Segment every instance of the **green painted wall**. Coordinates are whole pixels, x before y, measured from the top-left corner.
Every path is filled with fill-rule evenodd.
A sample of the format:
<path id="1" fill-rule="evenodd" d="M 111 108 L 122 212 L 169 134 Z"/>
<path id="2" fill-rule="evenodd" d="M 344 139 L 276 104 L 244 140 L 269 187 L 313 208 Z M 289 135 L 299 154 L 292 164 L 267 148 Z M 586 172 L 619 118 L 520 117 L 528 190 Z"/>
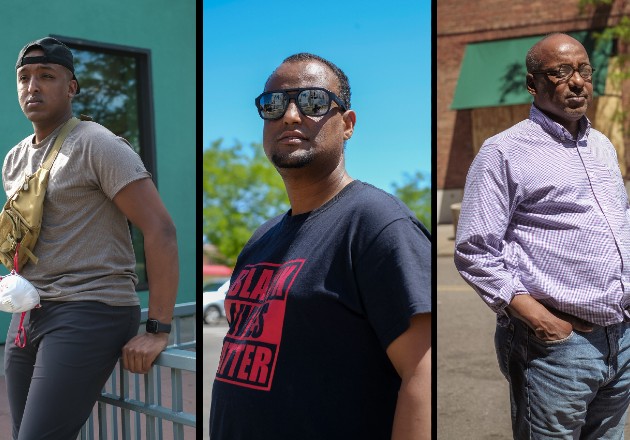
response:
<path id="1" fill-rule="evenodd" d="M 32 0 L 26 3 L 12 0 L 4 3 L 0 17 L 3 39 L 0 57 L 0 159 L 4 157 L 11 147 L 33 132 L 32 126 L 22 113 L 17 100 L 15 66 L 18 52 L 26 43 L 44 36 L 53 35 L 147 49 L 151 51 L 156 147 L 157 185 L 162 198 L 176 225 L 178 233 L 180 277 L 177 303 L 195 301 L 196 269 L 196 135 L 196 2 L 192 0 L 173 1 L 161 0 L 132 0 L 82 1 L 58 0 L 54 2 L 38 0 Z M 0 311 L 0 344 L 5 338 L 11 315 Z M 148 292 L 139 292 L 143 307 L 147 305 Z"/>

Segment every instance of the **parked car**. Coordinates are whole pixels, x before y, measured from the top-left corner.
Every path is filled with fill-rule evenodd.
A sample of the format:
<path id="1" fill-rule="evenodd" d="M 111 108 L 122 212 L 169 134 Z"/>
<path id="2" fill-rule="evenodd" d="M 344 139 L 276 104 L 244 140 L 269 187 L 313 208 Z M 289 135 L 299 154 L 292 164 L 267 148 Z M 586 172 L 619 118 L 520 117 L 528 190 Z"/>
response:
<path id="1" fill-rule="evenodd" d="M 229 287 L 229 278 L 227 281 L 223 281 L 211 283 L 204 286 L 202 299 L 203 303 L 203 320 L 205 324 L 215 325 L 225 321 L 226 317 L 224 305 L 224 300 Z"/>

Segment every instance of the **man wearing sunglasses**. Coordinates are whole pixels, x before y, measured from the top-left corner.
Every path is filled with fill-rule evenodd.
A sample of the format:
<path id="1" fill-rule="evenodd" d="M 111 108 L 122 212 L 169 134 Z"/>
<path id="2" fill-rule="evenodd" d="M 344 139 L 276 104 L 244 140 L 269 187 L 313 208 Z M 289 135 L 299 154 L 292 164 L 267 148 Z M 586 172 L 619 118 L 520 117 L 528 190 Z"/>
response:
<path id="1" fill-rule="evenodd" d="M 565 34 L 556 33 L 545 37 L 530 49 L 526 58 L 526 86 L 533 99 L 530 118 L 485 141 L 468 173 L 457 233 L 455 263 L 461 274 L 498 316 L 495 340 L 500 369 L 509 381 L 513 435 L 519 439 L 577 438 L 608 439 L 622 438 L 630 393 L 630 227 L 627 196 L 614 147 L 604 135 L 593 128 L 586 115 L 593 93 L 593 72 L 587 52 L 580 42 Z"/>
<path id="2" fill-rule="evenodd" d="M 263 122 L 263 150 L 284 180 L 292 210 L 266 223 L 254 233 L 238 258 L 225 303 L 230 326 L 225 339 L 213 389 L 209 436 L 214 440 L 257 439 L 430 439 L 430 322 L 430 243 L 428 231 L 398 199 L 365 183 L 351 179 L 344 167 L 344 145 L 352 136 L 357 116 L 350 106 L 350 89 L 347 77 L 337 66 L 313 54 L 297 54 L 286 59 L 269 77 L 263 93 L 254 100 Z"/>

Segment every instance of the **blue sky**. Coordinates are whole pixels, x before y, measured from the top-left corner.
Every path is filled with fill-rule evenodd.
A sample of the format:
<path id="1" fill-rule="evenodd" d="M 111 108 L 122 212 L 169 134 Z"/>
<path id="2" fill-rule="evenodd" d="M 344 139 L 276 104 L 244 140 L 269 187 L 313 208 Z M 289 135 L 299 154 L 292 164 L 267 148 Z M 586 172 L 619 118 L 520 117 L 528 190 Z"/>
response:
<path id="1" fill-rule="evenodd" d="M 431 179 L 431 54 L 430 1 L 412 1 L 368 2 L 361 0 L 304 2 L 241 0 L 203 0 L 203 148 L 220 137 L 227 146 L 237 140 L 246 145 L 255 142 L 261 142 L 263 122 L 259 117 L 254 105 L 254 98 L 262 92 L 267 77 L 287 56 L 300 52 L 310 52 L 328 59 L 339 66 L 349 78 L 352 94 L 352 107 L 358 115 L 353 138 L 347 143 L 346 168 L 351 176 L 391 192 L 393 182 L 402 183 L 405 175 L 421 171 L 427 187 Z"/>

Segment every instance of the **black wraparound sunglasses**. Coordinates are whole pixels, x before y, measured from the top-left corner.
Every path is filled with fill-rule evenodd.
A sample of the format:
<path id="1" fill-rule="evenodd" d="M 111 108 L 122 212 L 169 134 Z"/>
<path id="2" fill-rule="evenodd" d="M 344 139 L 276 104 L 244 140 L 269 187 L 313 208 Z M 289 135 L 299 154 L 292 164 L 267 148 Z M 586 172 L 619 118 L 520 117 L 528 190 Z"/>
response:
<path id="1" fill-rule="evenodd" d="M 332 102 L 335 102 L 344 113 L 347 109 L 339 97 L 327 89 L 315 87 L 308 88 L 298 88 L 264 92 L 255 99 L 255 104 L 258 110 L 260 117 L 265 120 L 276 120 L 283 117 L 288 107 L 290 100 L 294 99 L 297 106 L 302 114 L 306 116 L 325 116 L 330 110 Z"/>

